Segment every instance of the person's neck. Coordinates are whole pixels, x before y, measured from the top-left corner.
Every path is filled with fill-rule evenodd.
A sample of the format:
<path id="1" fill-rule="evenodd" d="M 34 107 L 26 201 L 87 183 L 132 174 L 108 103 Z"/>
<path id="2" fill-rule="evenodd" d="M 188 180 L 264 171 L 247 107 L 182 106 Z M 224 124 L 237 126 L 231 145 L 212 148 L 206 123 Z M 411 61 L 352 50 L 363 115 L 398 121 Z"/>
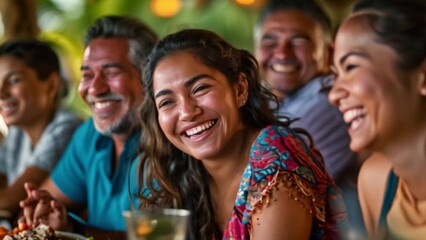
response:
<path id="1" fill-rule="evenodd" d="M 254 139 L 253 131 L 249 128 L 245 128 L 233 139 L 229 142 L 236 143 L 232 146 L 227 146 L 227 150 L 222 151 L 224 152 L 221 159 L 205 160 L 203 163 L 210 175 L 210 179 L 209 188 L 211 196 L 212 206 L 214 210 L 215 223 L 220 227 L 222 231 L 225 229 L 227 222 L 231 215 L 236 196 L 239 188 L 243 173 L 248 163 L 249 157 L 249 152 Z"/>
<path id="2" fill-rule="evenodd" d="M 423 190 L 426 189 L 426 152 L 425 148 L 426 144 L 426 127 L 423 131 L 418 131 L 416 135 L 403 138 L 392 146 L 388 147 L 383 153 L 392 163 L 394 172 L 405 182 L 413 195 L 418 200 L 426 200 L 426 192 Z"/>
<path id="3" fill-rule="evenodd" d="M 220 189 L 224 189 L 223 186 L 228 186 L 230 183 L 239 182 L 238 179 L 240 179 L 247 165 L 248 161 L 248 153 L 241 152 L 241 156 L 244 156 L 239 161 L 232 164 L 227 164 L 227 166 L 219 167 L 213 170 L 208 168 L 208 170 L 210 177 L 210 186 L 214 192 L 220 192 Z"/>
<path id="4" fill-rule="evenodd" d="M 227 146 L 227 150 L 221 150 L 222 154 L 214 159 L 202 160 L 205 167 L 210 176 L 210 186 L 213 188 L 220 188 L 226 186 L 236 178 L 241 178 L 242 175 L 247 165 L 249 158 L 249 153 L 252 145 L 260 130 L 249 128 L 245 128 L 238 134 L 237 134 L 235 138 L 230 140 L 230 142 L 235 144 L 231 146 Z"/>

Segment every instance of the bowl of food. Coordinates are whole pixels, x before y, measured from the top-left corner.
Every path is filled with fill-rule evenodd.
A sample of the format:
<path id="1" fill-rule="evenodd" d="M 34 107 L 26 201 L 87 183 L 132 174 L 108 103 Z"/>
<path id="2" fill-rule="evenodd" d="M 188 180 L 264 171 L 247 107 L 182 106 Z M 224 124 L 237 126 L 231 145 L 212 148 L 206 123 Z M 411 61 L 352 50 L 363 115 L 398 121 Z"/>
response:
<path id="1" fill-rule="evenodd" d="M 60 231 L 56 231 L 52 228 L 46 225 L 41 224 L 36 227 L 32 228 L 27 227 L 25 223 L 21 223 L 18 227 L 10 231 L 4 228 L 0 227 L 0 239 L 5 240 L 64 240 L 84 240 L 88 239 L 84 236 L 79 234 L 67 232 Z"/>

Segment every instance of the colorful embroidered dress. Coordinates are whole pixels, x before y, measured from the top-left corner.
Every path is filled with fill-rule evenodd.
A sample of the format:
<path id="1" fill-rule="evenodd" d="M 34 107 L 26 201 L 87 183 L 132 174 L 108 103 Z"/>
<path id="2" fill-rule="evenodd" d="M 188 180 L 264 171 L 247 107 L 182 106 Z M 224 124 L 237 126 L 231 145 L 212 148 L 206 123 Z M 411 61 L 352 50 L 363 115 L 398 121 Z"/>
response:
<path id="1" fill-rule="evenodd" d="M 250 239 L 251 215 L 263 205 L 273 204 L 270 200 L 270 193 L 277 184 L 281 181 L 289 193 L 293 197 L 308 211 L 314 216 L 311 239 L 339 239 L 338 226 L 347 224 L 346 215 L 342 198 L 338 189 L 325 171 L 321 155 L 314 149 L 310 149 L 294 131 L 286 127 L 280 126 L 270 126 L 263 129 L 251 148 L 249 162 L 242 179 L 231 218 L 224 233 L 223 239 Z"/>

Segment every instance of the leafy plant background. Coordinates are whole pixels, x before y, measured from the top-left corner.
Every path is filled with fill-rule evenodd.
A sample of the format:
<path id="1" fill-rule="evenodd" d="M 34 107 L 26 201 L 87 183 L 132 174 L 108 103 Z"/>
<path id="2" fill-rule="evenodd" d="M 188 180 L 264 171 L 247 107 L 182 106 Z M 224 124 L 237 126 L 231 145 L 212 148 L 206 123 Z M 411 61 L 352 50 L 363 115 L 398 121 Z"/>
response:
<path id="1" fill-rule="evenodd" d="M 158 33 L 160 37 L 183 28 L 203 28 L 215 31 L 238 48 L 242 48 L 253 51 L 253 28 L 261 6 L 267 0 L 256 0 L 257 4 L 251 7 L 239 5 L 233 0 L 182 0 L 182 7 L 178 14 L 169 18 L 162 18 L 155 15 L 150 8 L 151 0 L 0 0 L 0 9 L 3 25 L 0 29 L 2 33 L 2 42 L 10 39 L 29 38 L 38 38 L 50 42 L 60 54 L 62 60 L 63 74 L 71 84 L 71 90 L 65 105 L 84 117 L 88 117 L 91 113 L 75 91 L 80 77 L 80 66 L 83 49 L 82 42 L 86 29 L 99 17 L 105 15 L 125 15 L 139 18 L 149 25 Z M 347 12 L 349 7 L 353 0 L 318 0 L 325 8 L 336 25 Z"/>

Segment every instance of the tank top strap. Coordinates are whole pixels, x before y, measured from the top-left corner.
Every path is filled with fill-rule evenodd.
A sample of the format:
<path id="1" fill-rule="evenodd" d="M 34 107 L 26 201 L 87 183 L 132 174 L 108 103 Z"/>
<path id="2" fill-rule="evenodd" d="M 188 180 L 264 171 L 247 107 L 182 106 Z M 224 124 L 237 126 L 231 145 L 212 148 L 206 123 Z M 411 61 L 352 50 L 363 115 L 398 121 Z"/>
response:
<path id="1" fill-rule="evenodd" d="M 399 179 L 398 178 L 395 174 L 393 170 L 391 170 L 388 177 L 385 191 L 385 195 L 383 201 L 379 219 L 379 227 L 384 230 L 387 230 L 387 226 L 386 217 L 392 205 L 393 201 L 397 188 Z"/>

